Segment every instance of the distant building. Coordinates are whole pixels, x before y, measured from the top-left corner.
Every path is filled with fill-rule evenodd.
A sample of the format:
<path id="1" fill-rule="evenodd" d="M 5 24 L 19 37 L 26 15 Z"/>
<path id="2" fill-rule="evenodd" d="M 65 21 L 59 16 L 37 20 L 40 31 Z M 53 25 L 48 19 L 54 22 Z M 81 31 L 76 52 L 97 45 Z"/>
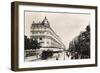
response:
<path id="1" fill-rule="evenodd" d="M 61 50 L 65 49 L 65 45 L 62 43 L 60 38 L 53 30 L 50 26 L 50 24 L 46 17 L 45 17 L 42 22 L 35 23 L 34 20 L 31 26 L 31 39 L 34 39 L 32 40 L 37 39 L 41 46 L 41 49 L 45 50 L 49 50 L 47 49 L 55 51 L 60 50 Z"/>

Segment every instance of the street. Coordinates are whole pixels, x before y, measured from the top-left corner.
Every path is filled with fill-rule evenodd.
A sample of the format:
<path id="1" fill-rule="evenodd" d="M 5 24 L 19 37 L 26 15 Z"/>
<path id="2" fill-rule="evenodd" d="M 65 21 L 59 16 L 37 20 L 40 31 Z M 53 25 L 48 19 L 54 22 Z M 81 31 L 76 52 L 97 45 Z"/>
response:
<path id="1" fill-rule="evenodd" d="M 70 60 L 70 57 L 69 57 L 63 52 L 59 53 L 54 53 L 53 56 L 46 59 L 44 60 L 49 61 L 62 60 Z M 42 60 L 40 56 L 31 56 L 29 57 L 25 57 L 25 62 L 37 61 L 41 61 Z"/>

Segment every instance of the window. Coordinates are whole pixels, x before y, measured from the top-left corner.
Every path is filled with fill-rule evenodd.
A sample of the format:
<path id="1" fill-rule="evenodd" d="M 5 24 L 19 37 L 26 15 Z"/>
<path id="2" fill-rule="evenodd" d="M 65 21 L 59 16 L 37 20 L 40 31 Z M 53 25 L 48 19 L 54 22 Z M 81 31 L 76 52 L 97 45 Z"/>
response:
<path id="1" fill-rule="evenodd" d="M 39 39 L 42 40 L 42 38 Z"/>
<path id="2" fill-rule="evenodd" d="M 47 44 L 49 44 L 49 41 L 47 41 Z"/>

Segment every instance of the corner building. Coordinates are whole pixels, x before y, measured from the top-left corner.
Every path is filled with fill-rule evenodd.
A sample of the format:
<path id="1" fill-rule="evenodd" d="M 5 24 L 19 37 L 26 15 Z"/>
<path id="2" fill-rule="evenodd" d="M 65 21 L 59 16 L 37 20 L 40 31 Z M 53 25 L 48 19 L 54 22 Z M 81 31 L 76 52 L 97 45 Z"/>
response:
<path id="1" fill-rule="evenodd" d="M 41 48 L 39 49 L 44 50 L 50 50 L 57 51 L 61 51 L 65 49 L 65 45 L 61 42 L 61 38 L 56 34 L 50 26 L 50 24 L 47 18 L 45 17 L 42 22 L 36 23 L 35 24 L 34 20 L 31 26 L 31 38 L 34 39 L 32 40 L 37 39 L 41 46 Z"/>

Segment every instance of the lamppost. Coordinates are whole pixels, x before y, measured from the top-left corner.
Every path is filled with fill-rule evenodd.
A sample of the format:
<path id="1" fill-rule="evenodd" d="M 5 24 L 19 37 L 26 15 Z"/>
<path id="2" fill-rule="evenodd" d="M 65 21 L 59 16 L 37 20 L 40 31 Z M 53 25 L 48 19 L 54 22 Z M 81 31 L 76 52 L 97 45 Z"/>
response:
<path id="1" fill-rule="evenodd" d="M 64 61 L 65 59 L 65 55 L 66 51 L 65 53 L 65 47 L 64 50 Z"/>

